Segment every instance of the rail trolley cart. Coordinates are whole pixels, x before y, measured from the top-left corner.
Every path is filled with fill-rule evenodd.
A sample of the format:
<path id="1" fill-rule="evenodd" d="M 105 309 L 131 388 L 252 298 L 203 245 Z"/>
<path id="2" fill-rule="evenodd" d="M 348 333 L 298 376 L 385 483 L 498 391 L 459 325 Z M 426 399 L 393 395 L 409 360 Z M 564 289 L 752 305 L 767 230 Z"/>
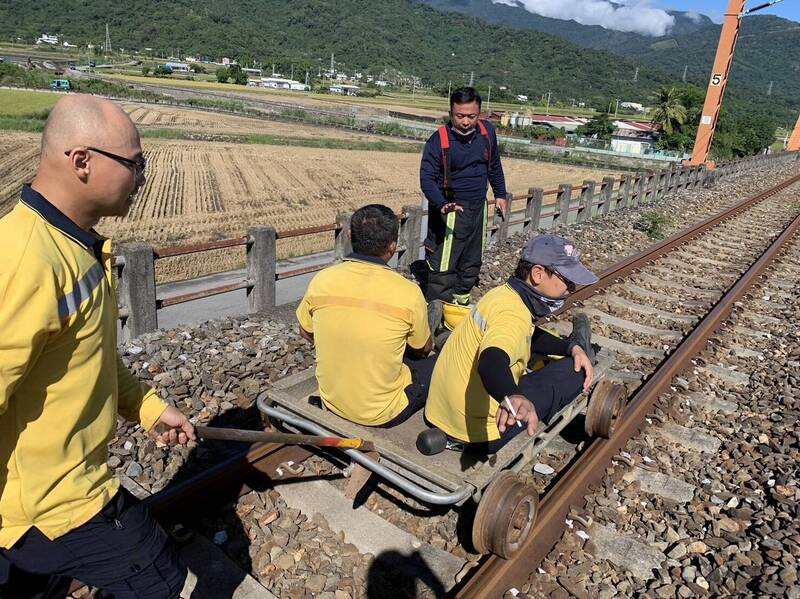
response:
<path id="1" fill-rule="evenodd" d="M 596 356 L 595 382 L 589 393 L 583 393 L 554 417 L 532 437 L 521 433 L 494 455 L 471 464 L 464 453 L 445 451 L 432 456 L 423 455 L 415 448 L 418 434 L 429 427 L 424 423 L 422 410 L 403 423 L 393 428 L 373 428 L 355 424 L 309 402 L 309 398 L 319 393 L 313 367 L 277 381 L 271 389 L 259 395 L 257 406 L 272 422 L 294 430 L 318 435 L 355 437 L 373 442 L 380 454 L 380 460 L 357 450 L 344 450 L 351 461 L 380 477 L 409 496 L 426 504 L 441 505 L 460 505 L 472 498 L 477 504 L 472 536 L 474 547 L 482 553 L 493 553 L 506 558 L 512 556 L 524 543 L 536 518 L 538 499 L 537 489 L 516 474 L 553 439 L 580 413 L 586 413 L 585 431 L 592 436 L 610 436 L 625 400 L 624 386 L 610 382 L 605 375 L 614 361 L 614 355 L 604 348 Z"/>

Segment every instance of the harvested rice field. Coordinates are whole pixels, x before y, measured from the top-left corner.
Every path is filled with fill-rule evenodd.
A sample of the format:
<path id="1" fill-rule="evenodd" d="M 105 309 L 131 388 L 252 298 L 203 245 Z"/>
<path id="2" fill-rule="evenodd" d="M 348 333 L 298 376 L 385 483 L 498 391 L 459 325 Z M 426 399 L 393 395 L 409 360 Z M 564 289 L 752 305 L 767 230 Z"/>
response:
<path id="1" fill-rule="evenodd" d="M 126 217 L 104 219 L 97 229 L 118 243 L 139 239 L 160 247 L 216 240 L 244 235 L 250 225 L 271 223 L 278 231 L 333 223 L 338 212 L 349 212 L 366 203 L 381 202 L 399 211 L 404 205 L 418 205 L 421 199 L 418 184 L 419 156 L 413 153 L 378 152 L 202 141 L 143 139 L 143 145 L 148 162 L 147 180 Z M 16 202 L 21 184 L 31 180 L 35 171 L 40 137 L 36 134 L 1 131 L 0 140 L 0 216 L 8 212 Z M 531 186 L 553 189 L 560 183 L 576 183 L 613 174 L 599 170 L 508 158 L 504 164 L 509 191 L 521 194 Z M 242 247 L 158 261 L 158 281 L 179 280 L 243 266 L 244 254 Z M 332 233 L 279 240 L 279 253 L 283 258 L 332 248 Z M 295 134 L 295 125 L 280 125 Z"/>

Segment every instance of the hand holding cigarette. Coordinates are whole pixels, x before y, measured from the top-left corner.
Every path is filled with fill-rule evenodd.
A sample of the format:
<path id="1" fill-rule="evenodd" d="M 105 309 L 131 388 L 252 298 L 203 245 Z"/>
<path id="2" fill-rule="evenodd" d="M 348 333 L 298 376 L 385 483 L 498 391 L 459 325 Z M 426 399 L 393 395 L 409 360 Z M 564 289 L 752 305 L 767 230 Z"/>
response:
<path id="1" fill-rule="evenodd" d="M 496 420 L 499 431 L 502 433 L 508 428 L 515 425 L 521 427 L 523 423 L 527 423 L 527 431 L 529 436 L 534 436 L 538 423 L 538 418 L 535 408 L 530 400 L 521 395 L 512 395 L 505 397 L 500 407 L 497 411 Z"/>

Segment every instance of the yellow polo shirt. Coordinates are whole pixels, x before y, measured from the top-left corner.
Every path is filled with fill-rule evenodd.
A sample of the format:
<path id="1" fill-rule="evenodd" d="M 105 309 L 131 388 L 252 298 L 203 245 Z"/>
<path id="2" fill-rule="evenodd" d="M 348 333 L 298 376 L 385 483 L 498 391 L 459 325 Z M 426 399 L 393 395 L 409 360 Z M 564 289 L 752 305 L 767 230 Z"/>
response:
<path id="1" fill-rule="evenodd" d="M 530 312 L 516 292 L 507 284 L 490 290 L 472 309 L 470 316 L 465 317 L 455 328 L 444 347 L 435 365 L 425 411 L 428 421 L 452 437 L 467 442 L 480 442 L 496 440 L 501 436 L 494 420 L 499 404 L 488 394 L 481 381 L 477 368 L 479 353 L 490 347 L 499 348 L 509 356 L 511 371 L 516 383 L 525 372 L 531 355 L 531 339 L 534 328 Z"/>
<path id="2" fill-rule="evenodd" d="M 393 419 L 409 404 L 404 390 L 412 381 L 410 370 L 402 361 L 407 344 L 416 350 L 424 347 L 430 335 L 427 319 L 427 305 L 418 286 L 405 278 L 379 260 L 368 257 L 351 257 L 343 262 L 323 270 L 313 278 L 296 312 L 300 327 L 313 334 L 316 348 L 316 373 L 321 399 L 331 411 L 351 421 L 365 425 L 381 425 Z"/>
<path id="3" fill-rule="evenodd" d="M 110 243 L 81 229 L 31 188 L 25 185 L 20 203 L 0 221 L 0 440 L 0 547 L 9 548 L 33 526 L 52 540 L 90 520 L 116 493 L 119 485 L 107 466 L 108 444 L 115 434 L 117 413 L 150 429 L 166 407 L 152 389 L 139 383 L 119 359 L 116 347 L 117 305 L 111 269 Z"/>

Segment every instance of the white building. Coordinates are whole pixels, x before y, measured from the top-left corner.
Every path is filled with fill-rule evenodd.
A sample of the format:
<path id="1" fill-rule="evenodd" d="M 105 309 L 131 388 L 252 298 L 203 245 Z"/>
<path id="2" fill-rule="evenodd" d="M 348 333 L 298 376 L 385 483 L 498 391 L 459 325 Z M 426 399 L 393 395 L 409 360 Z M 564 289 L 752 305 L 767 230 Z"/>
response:
<path id="1" fill-rule="evenodd" d="M 75 48 L 78 46 L 75 44 L 70 44 L 69 42 L 65 41 L 63 43 L 63 47 L 70 48 Z"/>
<path id="2" fill-rule="evenodd" d="M 187 63 L 177 62 L 167 62 L 162 65 L 168 68 L 175 72 L 187 72 L 191 69 Z"/>
<path id="3" fill-rule="evenodd" d="M 36 44 L 44 44 L 42 43 L 53 45 L 58 45 L 58 37 L 54 35 L 43 34 L 36 40 Z"/>
<path id="4" fill-rule="evenodd" d="M 517 95 L 516 99 L 520 102 L 526 102 L 528 101 L 528 97 L 527 95 L 523 95 L 519 94 L 521 95 Z"/>
<path id="5" fill-rule="evenodd" d="M 641 103 L 629 102 L 620 102 L 619 107 L 625 109 L 634 110 L 637 112 L 644 112 L 644 107 Z"/>
<path id="6" fill-rule="evenodd" d="M 284 89 L 294 91 L 310 91 L 310 87 L 307 85 L 298 81 L 284 78 L 274 77 L 263 77 L 259 79 L 251 81 L 252 84 L 256 86 L 275 89 Z"/>
<path id="7" fill-rule="evenodd" d="M 343 95 L 354 96 L 358 95 L 359 88 L 358 86 L 352 85 L 337 84 L 335 85 L 331 85 L 329 88 L 330 93 Z"/>

